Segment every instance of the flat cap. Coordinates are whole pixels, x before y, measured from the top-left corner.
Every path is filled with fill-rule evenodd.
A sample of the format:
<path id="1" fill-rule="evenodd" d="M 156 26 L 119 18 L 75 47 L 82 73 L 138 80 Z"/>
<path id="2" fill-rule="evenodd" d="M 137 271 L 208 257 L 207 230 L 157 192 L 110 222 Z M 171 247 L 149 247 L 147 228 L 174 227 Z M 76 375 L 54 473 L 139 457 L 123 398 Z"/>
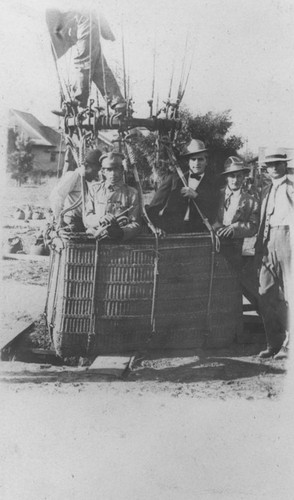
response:
<path id="1" fill-rule="evenodd" d="M 103 168 L 111 167 L 116 166 L 123 166 L 122 163 L 124 156 L 123 154 L 119 152 L 114 151 L 112 152 L 103 154 L 100 159 L 100 162 Z"/>

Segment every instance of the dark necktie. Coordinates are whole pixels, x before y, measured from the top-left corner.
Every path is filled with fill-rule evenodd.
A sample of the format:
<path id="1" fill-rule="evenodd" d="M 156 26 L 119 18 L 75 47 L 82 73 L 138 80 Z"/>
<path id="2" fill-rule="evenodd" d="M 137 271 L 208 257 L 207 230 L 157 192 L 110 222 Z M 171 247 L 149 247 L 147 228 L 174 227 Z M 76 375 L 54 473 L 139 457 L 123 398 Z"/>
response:
<path id="1" fill-rule="evenodd" d="M 225 198 L 224 206 L 225 210 L 227 210 L 231 202 L 231 198 L 233 194 L 232 191 L 226 199 Z"/>
<path id="2" fill-rule="evenodd" d="M 190 174 L 190 178 L 198 180 L 198 181 L 201 180 L 202 175 L 200 174 L 193 173 L 195 174 Z"/>

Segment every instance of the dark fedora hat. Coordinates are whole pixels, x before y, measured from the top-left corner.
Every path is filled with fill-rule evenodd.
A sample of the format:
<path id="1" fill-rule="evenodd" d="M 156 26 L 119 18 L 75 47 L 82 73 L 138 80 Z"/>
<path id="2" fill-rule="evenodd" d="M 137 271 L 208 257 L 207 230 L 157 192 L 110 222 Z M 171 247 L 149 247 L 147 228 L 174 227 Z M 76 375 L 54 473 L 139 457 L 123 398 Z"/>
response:
<path id="1" fill-rule="evenodd" d="M 102 152 L 98 149 L 94 149 L 88 151 L 85 157 L 85 162 L 88 163 L 95 164 L 98 168 L 100 165 L 100 161 L 102 154 Z"/>

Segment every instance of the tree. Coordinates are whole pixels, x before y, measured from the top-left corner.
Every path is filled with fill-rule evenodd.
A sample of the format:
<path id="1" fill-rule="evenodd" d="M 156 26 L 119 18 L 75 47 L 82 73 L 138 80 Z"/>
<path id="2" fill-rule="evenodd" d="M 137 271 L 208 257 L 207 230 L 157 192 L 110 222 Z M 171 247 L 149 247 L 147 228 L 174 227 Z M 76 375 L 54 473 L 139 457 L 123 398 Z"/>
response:
<path id="1" fill-rule="evenodd" d="M 14 133 L 15 134 L 14 141 L 15 145 L 15 149 L 13 152 L 9 152 L 12 148 L 12 136 L 11 132 L 9 138 L 10 142 L 8 152 L 8 172 L 11 172 L 11 177 L 17 181 L 18 186 L 20 186 L 27 181 L 28 174 L 33 168 L 33 162 L 34 156 L 32 153 L 32 142 L 28 139 L 24 139 L 20 138 L 18 134 Z"/>
<path id="2" fill-rule="evenodd" d="M 203 115 L 194 116 L 186 108 L 180 112 L 180 119 L 182 123 L 182 127 L 177 137 L 177 147 L 175 151 L 176 155 L 181 166 L 185 169 L 186 163 L 181 157 L 180 152 L 184 144 L 193 138 L 203 140 L 209 151 L 209 166 L 216 175 L 223 170 L 224 163 L 228 156 L 236 155 L 238 150 L 243 146 L 243 138 L 233 135 L 228 134 L 233 123 L 231 119 L 229 110 L 218 113 L 209 112 Z M 151 133 L 147 135 L 139 134 L 132 140 L 133 147 L 136 158 L 136 162 L 142 183 L 147 189 L 160 184 L 162 180 L 170 171 L 170 163 L 168 158 L 162 145 L 162 139 L 155 133 Z"/>
<path id="3" fill-rule="evenodd" d="M 153 187 L 154 171 L 156 160 L 156 137 L 154 133 L 149 133 L 148 135 L 144 135 L 139 129 L 132 129 L 130 145 L 131 144 L 131 160 L 135 162 L 143 189 L 148 190 Z M 134 182 L 132 176 L 132 168 L 130 164 L 127 181 L 131 186 Z"/>
<path id="4" fill-rule="evenodd" d="M 218 113 L 209 112 L 203 115 L 193 116 L 186 108 L 180 112 L 180 118 L 183 124 L 182 129 L 179 135 L 179 139 L 182 144 L 193 138 L 198 139 L 203 141 L 208 149 L 211 167 L 215 174 L 220 173 L 223 169 L 224 162 L 228 156 L 237 155 L 238 150 L 243 146 L 244 142 L 241 137 L 233 135 L 228 135 L 230 129 L 233 124 L 230 114 L 231 110 L 226 110 L 222 112 Z"/>

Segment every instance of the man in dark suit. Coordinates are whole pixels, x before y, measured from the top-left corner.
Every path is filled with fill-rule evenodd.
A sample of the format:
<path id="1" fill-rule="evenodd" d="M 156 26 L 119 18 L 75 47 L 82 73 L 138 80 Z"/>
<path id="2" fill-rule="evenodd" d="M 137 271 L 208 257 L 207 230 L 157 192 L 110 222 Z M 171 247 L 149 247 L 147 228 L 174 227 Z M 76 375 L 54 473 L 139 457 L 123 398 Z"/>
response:
<path id="1" fill-rule="evenodd" d="M 218 204 L 218 195 L 214 180 L 208 168 L 208 155 L 207 150 L 203 142 L 199 140 L 193 139 L 184 147 L 182 154 L 183 158 L 188 160 L 189 168 L 185 175 L 187 186 L 183 186 L 183 183 L 176 172 L 172 173 L 164 180 L 155 194 L 149 206 L 146 207 L 147 212 L 153 224 L 167 233 L 181 233 L 204 232 L 208 231 L 192 200 L 196 202 L 203 215 L 208 218 L 209 222 L 213 222 L 215 217 Z"/>
<path id="2" fill-rule="evenodd" d="M 288 302 L 290 297 L 291 277 L 291 251 L 290 228 L 293 232 L 294 200 L 294 184 L 287 175 L 287 162 L 291 160 L 285 154 L 281 154 L 278 150 L 266 156 L 264 161 L 267 172 L 272 182 L 265 186 L 261 194 L 261 207 L 260 224 L 257 237 L 255 254 L 259 271 L 259 295 L 260 311 L 263 319 L 267 341 L 267 349 L 258 355 L 262 358 L 274 357 L 280 359 L 287 356 L 287 348 L 288 322 Z"/>

